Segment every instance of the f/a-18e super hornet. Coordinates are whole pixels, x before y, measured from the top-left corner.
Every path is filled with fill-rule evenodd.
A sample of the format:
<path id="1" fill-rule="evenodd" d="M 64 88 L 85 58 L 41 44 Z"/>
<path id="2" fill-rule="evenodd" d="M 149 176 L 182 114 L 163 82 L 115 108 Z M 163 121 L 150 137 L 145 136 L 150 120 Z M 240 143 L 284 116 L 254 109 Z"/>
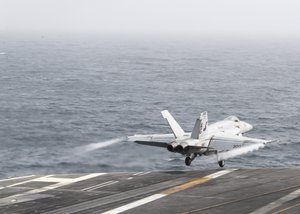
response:
<path id="1" fill-rule="evenodd" d="M 253 144 L 265 144 L 271 141 L 242 136 L 242 134 L 251 130 L 253 126 L 243 121 L 241 121 L 235 116 L 230 116 L 221 121 L 212 124 L 208 126 L 208 119 L 207 112 L 202 112 L 199 118 L 197 118 L 192 132 L 185 132 L 167 110 L 161 112 L 163 117 L 167 120 L 169 125 L 172 130 L 173 134 L 136 135 L 130 136 L 127 139 L 136 143 L 146 145 L 167 148 L 168 151 L 181 154 L 186 156 L 185 163 L 188 167 L 197 156 L 218 154 Z M 225 163 L 224 159 L 218 157 L 218 163 L 220 167 L 224 167 Z"/>

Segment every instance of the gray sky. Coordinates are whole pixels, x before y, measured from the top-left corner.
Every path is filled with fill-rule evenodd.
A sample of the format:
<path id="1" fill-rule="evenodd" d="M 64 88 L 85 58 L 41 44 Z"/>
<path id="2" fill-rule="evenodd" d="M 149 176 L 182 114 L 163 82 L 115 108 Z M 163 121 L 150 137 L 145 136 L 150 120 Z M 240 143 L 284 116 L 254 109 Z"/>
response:
<path id="1" fill-rule="evenodd" d="M 250 37 L 254 36 L 281 37 L 300 37 L 300 0 L 0 0 L 0 33 L 33 33 L 40 34 L 63 33 L 98 34 L 134 34 L 188 36 L 239 36 Z"/>

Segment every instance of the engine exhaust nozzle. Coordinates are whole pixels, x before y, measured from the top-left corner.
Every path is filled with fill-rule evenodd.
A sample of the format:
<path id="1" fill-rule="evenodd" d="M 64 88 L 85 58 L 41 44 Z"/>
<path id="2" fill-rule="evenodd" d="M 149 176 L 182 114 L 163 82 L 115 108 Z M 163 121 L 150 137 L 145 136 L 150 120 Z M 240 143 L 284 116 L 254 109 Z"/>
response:
<path id="1" fill-rule="evenodd" d="M 175 152 L 175 148 L 178 148 L 176 147 L 180 144 L 176 142 L 174 142 L 170 143 L 167 147 L 167 150 L 171 152 Z"/>
<path id="2" fill-rule="evenodd" d="M 174 151 L 179 153 L 183 153 L 185 149 L 188 145 L 189 144 L 183 143 L 180 144 L 174 148 Z"/>

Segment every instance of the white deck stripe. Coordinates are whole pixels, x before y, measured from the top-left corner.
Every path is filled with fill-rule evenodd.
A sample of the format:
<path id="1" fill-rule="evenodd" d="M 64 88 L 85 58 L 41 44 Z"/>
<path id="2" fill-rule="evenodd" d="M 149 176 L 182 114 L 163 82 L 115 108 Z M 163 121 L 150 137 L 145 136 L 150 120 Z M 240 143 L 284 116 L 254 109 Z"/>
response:
<path id="1" fill-rule="evenodd" d="M 0 180 L 0 182 L 4 181 L 15 180 L 20 179 L 27 178 L 35 176 L 36 175 L 30 175 L 26 176 L 16 177 L 4 179 Z"/>
<path id="2" fill-rule="evenodd" d="M 124 206 L 119 207 L 115 209 L 102 213 L 103 214 L 116 214 L 121 213 L 134 208 L 148 203 L 154 201 L 158 199 L 167 196 L 164 194 L 155 194 L 150 196 L 134 202 L 128 204 Z"/>
<path id="3" fill-rule="evenodd" d="M 41 178 L 34 179 L 34 181 L 41 182 L 48 182 L 63 183 L 67 183 L 72 181 L 75 179 L 69 178 L 62 178 L 46 177 L 39 177 Z"/>
<path id="4" fill-rule="evenodd" d="M 111 182 L 107 184 L 102 185 L 94 188 L 89 189 L 88 191 L 91 191 L 102 188 L 103 187 L 111 185 L 119 182 L 120 181 L 114 181 L 112 182 Z"/>
<path id="5" fill-rule="evenodd" d="M 86 191 L 92 188 L 99 186 L 104 185 L 108 183 L 111 183 L 113 181 L 109 181 L 102 183 L 91 186 L 87 187 L 83 189 L 82 190 L 82 191 Z"/>
<path id="6" fill-rule="evenodd" d="M 39 177 L 34 179 L 30 179 L 25 181 L 16 183 L 6 186 L 7 187 L 12 187 L 20 185 L 31 182 L 36 182 L 34 181 L 41 182 L 47 182 L 64 183 L 72 183 L 85 180 L 91 178 L 96 177 L 107 173 L 93 173 L 81 177 L 75 178 L 56 178 L 50 177 L 53 175 L 42 176 L 44 177 Z"/>
<path id="7" fill-rule="evenodd" d="M 92 178 L 102 175 L 107 174 L 105 173 L 93 173 L 87 175 L 76 178 L 70 179 L 61 179 L 61 182 L 40 188 L 31 190 L 23 193 L 13 195 L 3 198 L 0 199 L 0 204 L 1 206 L 13 203 L 18 203 L 33 200 L 31 197 L 27 197 L 27 196 L 32 194 L 36 194 L 50 190 L 74 183 Z M 12 185 L 6 186 L 9 187 L 13 187 L 21 184 L 30 182 L 35 181 L 40 181 L 52 175 L 47 175 L 49 176 L 41 177 L 43 178 L 32 179 L 26 182 L 20 182 Z M 56 180 L 57 182 L 57 178 L 53 178 Z M 48 183 L 48 178 L 47 181 Z"/>
<path id="8" fill-rule="evenodd" d="M 132 175 L 136 176 L 143 173 L 144 172 L 138 172 Z"/>
<path id="9" fill-rule="evenodd" d="M 144 172 L 138 175 L 139 176 L 145 175 L 151 173 L 151 171 L 147 171 L 149 172 Z"/>
<path id="10" fill-rule="evenodd" d="M 192 185 L 187 185 L 187 187 L 181 189 L 181 188 L 175 191 L 170 191 L 173 193 L 165 193 L 169 191 L 167 190 L 166 190 L 158 194 L 155 194 L 139 200 L 133 202 L 114 209 L 108 211 L 101 214 L 117 214 L 137 207 L 151 202 L 164 197 L 168 195 L 172 194 L 176 192 L 184 190 L 184 189 L 192 187 Z M 199 179 L 204 181 L 205 182 L 211 180 L 229 173 L 234 171 L 237 169 L 232 169 L 228 170 L 223 170 L 206 176 L 202 178 Z M 193 181 L 186 183 L 192 183 Z M 179 186 L 185 186 L 183 185 L 185 184 L 181 185 Z M 199 180 L 198 178 L 196 181 Z M 173 189 L 175 188 L 170 188 Z"/>
<path id="11" fill-rule="evenodd" d="M 30 180 L 26 180 L 21 182 L 16 183 L 6 186 L 7 187 L 12 187 L 24 184 L 34 181 L 36 179 L 28 179 Z M 49 176 L 44 176 L 47 177 Z"/>
<path id="12" fill-rule="evenodd" d="M 204 177 L 205 178 L 211 179 L 215 179 L 216 178 L 224 175 L 234 171 L 238 169 L 231 169 L 229 170 L 224 170 L 211 174 Z"/>
<path id="13" fill-rule="evenodd" d="M 251 214 L 263 214 L 268 212 L 282 205 L 282 204 L 292 200 L 296 198 L 300 195 L 300 189 L 297 190 L 275 201 L 270 203 L 269 204 L 258 209 L 250 213 Z"/>
<path id="14" fill-rule="evenodd" d="M 102 183 L 92 186 L 82 189 L 82 191 L 90 191 L 100 188 L 110 185 L 120 182 L 118 181 L 110 181 Z"/>

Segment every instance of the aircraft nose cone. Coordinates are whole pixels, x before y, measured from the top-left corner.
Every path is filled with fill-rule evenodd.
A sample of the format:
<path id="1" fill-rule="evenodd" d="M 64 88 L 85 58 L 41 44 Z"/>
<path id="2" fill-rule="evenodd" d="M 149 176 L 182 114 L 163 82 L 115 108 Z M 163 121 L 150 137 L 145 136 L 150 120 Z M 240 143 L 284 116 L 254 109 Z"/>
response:
<path id="1" fill-rule="evenodd" d="M 245 132 L 249 131 L 253 129 L 253 126 L 251 124 L 245 123 L 244 124 L 244 132 Z"/>
<path id="2" fill-rule="evenodd" d="M 252 128 L 253 130 L 253 126 L 249 124 L 248 123 L 250 131 Z"/>

